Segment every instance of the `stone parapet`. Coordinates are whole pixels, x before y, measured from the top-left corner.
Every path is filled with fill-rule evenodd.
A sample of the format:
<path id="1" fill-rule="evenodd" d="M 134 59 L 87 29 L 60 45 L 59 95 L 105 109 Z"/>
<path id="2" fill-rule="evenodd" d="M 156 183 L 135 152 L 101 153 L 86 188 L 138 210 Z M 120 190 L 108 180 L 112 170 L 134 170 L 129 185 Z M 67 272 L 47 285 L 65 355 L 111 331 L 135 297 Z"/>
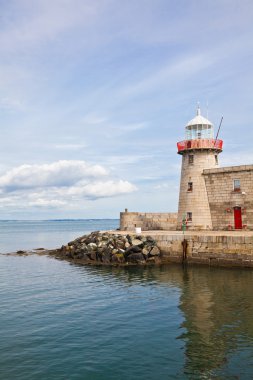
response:
<path id="1" fill-rule="evenodd" d="M 177 213 L 150 213 L 130 212 L 126 211 L 120 213 L 120 230 L 125 231 L 135 231 L 135 228 L 138 227 L 142 229 L 142 231 L 155 230 L 176 230 L 177 220 Z"/>
<path id="2" fill-rule="evenodd" d="M 217 168 L 207 169 L 203 170 L 203 174 L 205 175 L 214 174 L 219 174 L 233 172 L 234 172 L 253 171 L 253 165 L 242 165 L 238 166 L 234 166 Z"/>

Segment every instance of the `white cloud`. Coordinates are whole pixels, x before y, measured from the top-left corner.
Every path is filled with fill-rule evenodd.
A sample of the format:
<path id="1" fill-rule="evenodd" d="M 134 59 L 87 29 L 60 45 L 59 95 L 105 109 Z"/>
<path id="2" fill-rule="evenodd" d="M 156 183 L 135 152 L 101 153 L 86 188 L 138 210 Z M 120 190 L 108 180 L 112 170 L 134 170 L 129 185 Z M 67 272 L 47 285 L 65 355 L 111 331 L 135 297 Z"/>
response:
<path id="1" fill-rule="evenodd" d="M 85 197 L 94 198 L 108 197 L 131 192 L 136 190 L 136 187 L 129 182 L 121 180 L 117 181 L 110 180 L 102 182 L 101 181 L 85 184 L 80 183 L 76 186 L 69 188 L 68 195 L 74 195 L 72 196 L 80 195 Z"/>
<path id="2" fill-rule="evenodd" d="M 86 200 L 93 200 L 101 198 L 112 197 L 133 192 L 138 189 L 134 185 L 127 181 L 121 180 L 115 180 L 107 178 L 102 179 L 109 175 L 106 169 L 99 165 L 92 165 L 82 161 L 59 161 L 50 164 L 38 165 L 23 165 L 8 171 L 8 172 L 0 177 L 0 206 L 2 209 L 7 208 L 14 208 L 18 209 L 27 208 L 43 208 L 50 209 L 54 208 L 67 209 L 72 209 L 80 205 Z"/>
<path id="3" fill-rule="evenodd" d="M 94 178 L 104 176 L 108 174 L 106 169 L 99 165 L 92 165 L 82 161 L 62 160 L 50 164 L 36 165 L 22 165 L 12 169 L 0 177 L 0 189 L 7 191 L 13 191 L 21 189 L 30 188 L 61 186 L 69 186 L 85 178 Z"/>

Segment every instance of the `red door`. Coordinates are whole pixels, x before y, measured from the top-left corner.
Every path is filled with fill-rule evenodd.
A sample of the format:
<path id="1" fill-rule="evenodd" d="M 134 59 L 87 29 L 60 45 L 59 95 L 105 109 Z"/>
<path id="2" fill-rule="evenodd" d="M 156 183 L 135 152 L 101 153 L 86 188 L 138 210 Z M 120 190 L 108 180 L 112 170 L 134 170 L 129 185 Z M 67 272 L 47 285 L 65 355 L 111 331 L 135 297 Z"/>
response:
<path id="1" fill-rule="evenodd" d="M 235 229 L 242 229 L 242 218 L 241 207 L 234 207 L 234 219 Z"/>

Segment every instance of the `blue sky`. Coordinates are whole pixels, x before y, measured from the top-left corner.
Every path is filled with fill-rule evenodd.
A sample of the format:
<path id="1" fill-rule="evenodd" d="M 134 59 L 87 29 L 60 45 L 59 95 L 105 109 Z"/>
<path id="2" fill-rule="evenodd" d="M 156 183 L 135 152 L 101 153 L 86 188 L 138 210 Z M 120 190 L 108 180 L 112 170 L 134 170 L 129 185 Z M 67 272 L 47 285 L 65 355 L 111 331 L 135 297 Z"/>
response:
<path id="1" fill-rule="evenodd" d="M 209 118 L 217 128 L 222 114 L 224 118 L 221 135 L 224 140 L 224 150 L 220 157 L 220 165 L 253 164 L 253 112 L 253 1 L 217 1 L 121 0 L 0 0 L 0 117 L 1 139 L 0 162 L 0 219 L 89 218 L 118 217 L 121 210 L 169 212 L 177 210 L 181 157 L 176 154 L 176 142 L 184 139 L 184 126 L 195 114 L 198 100 L 204 117 L 208 113 Z"/>

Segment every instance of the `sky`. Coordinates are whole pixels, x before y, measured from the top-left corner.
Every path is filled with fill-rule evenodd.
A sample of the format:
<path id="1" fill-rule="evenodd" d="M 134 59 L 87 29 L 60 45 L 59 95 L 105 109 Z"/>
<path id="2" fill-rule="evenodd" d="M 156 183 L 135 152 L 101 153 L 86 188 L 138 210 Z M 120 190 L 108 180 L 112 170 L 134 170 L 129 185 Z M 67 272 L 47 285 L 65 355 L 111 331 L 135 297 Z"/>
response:
<path id="1" fill-rule="evenodd" d="M 220 156 L 220 166 L 253 164 L 253 21 L 253 2 L 245 0 L 177 0 L 0 0 L 0 128 L 1 138 L 0 161 L 0 219 L 114 218 L 118 218 L 120 211 L 172 212 L 177 211 L 181 158 L 177 153 L 176 142 L 184 139 L 184 127 L 195 115 L 198 101 L 203 115 L 208 117 L 217 129 L 222 115 L 223 121 L 220 136 L 224 141 L 224 150 Z"/>

